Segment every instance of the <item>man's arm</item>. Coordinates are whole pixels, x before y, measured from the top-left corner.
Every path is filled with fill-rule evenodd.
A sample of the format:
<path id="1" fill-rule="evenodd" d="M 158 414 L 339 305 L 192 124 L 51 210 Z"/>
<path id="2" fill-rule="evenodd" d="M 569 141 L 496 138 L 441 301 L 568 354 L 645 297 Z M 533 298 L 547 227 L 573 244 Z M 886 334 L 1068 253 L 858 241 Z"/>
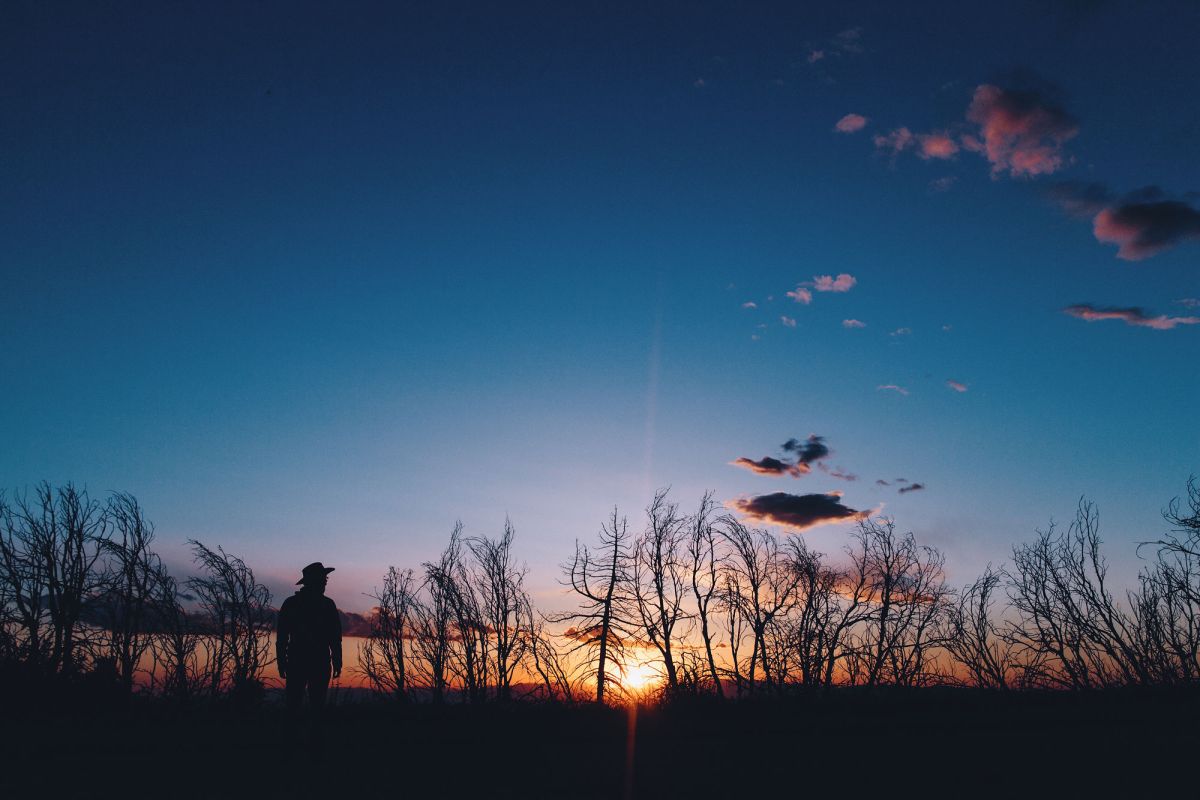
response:
<path id="1" fill-rule="evenodd" d="M 342 629 L 340 619 L 340 615 L 334 603 L 330 599 L 330 605 L 332 616 L 332 633 L 330 647 L 333 670 L 333 677 L 338 678 L 341 672 L 343 663 L 342 646 Z"/>
<path id="2" fill-rule="evenodd" d="M 291 620 L 287 602 L 286 600 L 280 609 L 277 617 L 276 650 L 277 669 L 280 677 L 286 679 L 289 638 L 291 633 Z"/>

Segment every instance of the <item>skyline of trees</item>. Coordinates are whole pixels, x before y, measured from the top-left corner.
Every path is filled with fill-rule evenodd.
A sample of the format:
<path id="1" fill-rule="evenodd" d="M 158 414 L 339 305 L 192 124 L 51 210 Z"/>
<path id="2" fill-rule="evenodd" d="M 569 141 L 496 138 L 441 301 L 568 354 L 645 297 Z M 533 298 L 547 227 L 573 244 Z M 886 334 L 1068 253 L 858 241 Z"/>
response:
<path id="1" fill-rule="evenodd" d="M 1095 506 L 1083 501 L 1066 529 L 1053 525 L 1014 547 L 1009 565 L 991 566 L 962 588 L 947 584 L 943 555 L 885 517 L 862 519 L 835 557 L 814 551 L 803 537 L 750 527 L 718 507 L 710 492 L 689 514 L 662 489 L 648 502 L 640 528 L 614 508 L 591 543 L 578 540 L 560 580 L 575 608 L 550 615 L 538 610 L 529 595 L 510 520 L 498 537 L 468 536 L 457 523 L 442 554 L 416 568 L 387 566 L 359 653 L 358 678 L 381 696 L 398 700 L 481 704 L 517 700 L 618 702 L 703 695 L 740 698 L 853 686 L 965 685 L 994 690 L 1067 689 L 1190 684 L 1200 678 L 1200 484 L 1189 478 L 1185 495 L 1172 501 L 1164 515 L 1170 530 L 1138 548 L 1146 561 L 1133 587 L 1110 586 Z M 196 575 L 172 577 L 153 550 L 154 528 L 133 495 L 115 492 L 103 502 L 74 487 L 43 484 L 30 493 L 0 498 L 0 664 L 20 675 L 103 678 L 127 693 L 138 691 L 184 700 L 225 697 L 255 701 L 274 677 L 269 642 L 275 615 L 270 593 L 241 558 L 190 540 Z"/>

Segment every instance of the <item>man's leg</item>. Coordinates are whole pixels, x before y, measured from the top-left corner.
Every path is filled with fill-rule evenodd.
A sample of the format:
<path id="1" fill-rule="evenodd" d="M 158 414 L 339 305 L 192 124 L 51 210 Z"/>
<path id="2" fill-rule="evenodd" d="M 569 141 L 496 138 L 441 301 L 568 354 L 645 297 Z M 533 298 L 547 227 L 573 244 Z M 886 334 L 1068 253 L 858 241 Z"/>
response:
<path id="1" fill-rule="evenodd" d="M 298 711 L 302 704 L 307 680 L 307 676 L 300 670 L 294 668 L 288 671 L 285 686 L 285 692 L 287 707 L 293 711 Z"/>
<path id="2" fill-rule="evenodd" d="M 314 711 L 322 709 L 325 704 L 331 673 L 330 668 L 327 664 L 324 669 L 315 669 L 309 673 L 308 692 L 310 706 Z"/>

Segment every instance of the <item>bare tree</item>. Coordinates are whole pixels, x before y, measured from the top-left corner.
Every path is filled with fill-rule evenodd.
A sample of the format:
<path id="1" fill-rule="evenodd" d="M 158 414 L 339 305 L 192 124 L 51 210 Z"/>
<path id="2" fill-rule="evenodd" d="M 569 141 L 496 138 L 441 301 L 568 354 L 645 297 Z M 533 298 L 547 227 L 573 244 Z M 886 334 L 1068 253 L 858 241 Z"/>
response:
<path id="1" fill-rule="evenodd" d="M 155 630 L 151 640 L 151 651 L 153 660 L 152 683 L 157 683 L 163 695 L 186 703 L 202 689 L 204 673 L 200 658 L 204 636 L 201 628 L 187 611 L 184 604 L 193 598 L 182 593 L 175 579 L 163 570 L 155 582 L 155 589 L 150 601 Z"/>
<path id="2" fill-rule="evenodd" d="M 996 593 L 1005 576 L 989 564 L 982 575 L 958 595 L 956 602 L 949 607 L 945 619 L 947 629 L 943 637 L 944 646 L 953 659 L 966 670 L 974 686 L 991 689 L 1010 689 L 1016 668 L 1016 653 L 1012 642 L 1001 634 L 995 618 Z"/>
<path id="3" fill-rule="evenodd" d="M 196 540 L 189 540 L 195 561 L 201 569 L 201 574 L 188 580 L 187 587 L 195 594 L 206 619 L 206 688 L 212 696 L 228 690 L 240 697 L 252 698 L 261 688 L 261 674 L 270 662 L 269 637 L 272 626 L 269 589 L 256 581 L 253 571 L 239 558 L 227 553 L 220 546 L 214 551 Z"/>
<path id="4" fill-rule="evenodd" d="M 481 620 L 480 632 L 486 638 L 490 638 L 496 697 L 501 700 L 510 700 L 513 677 L 530 644 L 531 620 L 521 612 L 529 604 L 524 588 L 525 568 L 516 566 L 511 552 L 515 531 L 510 521 L 506 520 L 503 535 L 497 540 L 473 538 L 466 541 L 475 561 L 473 569 L 466 574 L 474 585 Z"/>
<path id="5" fill-rule="evenodd" d="M 668 490 L 662 489 L 656 493 L 647 510 L 647 528 L 634 544 L 629 572 L 630 582 L 629 599 L 638 629 L 639 639 L 643 634 L 662 659 L 668 693 L 676 691 L 679 683 L 674 648 L 679 623 L 687 618 L 684 608 L 688 577 L 683 557 L 686 519 L 679 513 L 677 504 L 667 501 Z"/>
<path id="6" fill-rule="evenodd" d="M 417 603 L 415 595 L 415 579 L 412 569 L 400 570 L 390 566 L 384 577 L 382 590 L 376 589 L 372 597 L 377 602 L 369 635 L 360 650 L 360 670 L 377 691 L 388 693 L 401 702 L 407 701 L 410 682 L 408 650 L 415 626 L 413 616 Z"/>
<path id="7" fill-rule="evenodd" d="M 609 674 L 609 661 L 616 660 L 619 665 L 624 655 L 625 641 L 630 635 L 629 616 L 623 605 L 622 588 L 629 584 L 630 543 L 627 522 L 614 507 L 611 516 L 600 528 L 598 556 L 577 541 L 573 560 L 563 567 L 567 577 L 565 582 L 581 599 L 580 611 L 556 615 L 550 619 L 556 623 L 572 623 L 572 627 L 564 634 L 576 642 L 568 649 L 570 653 L 585 652 L 589 666 L 586 677 L 595 679 L 596 703 L 603 703 L 608 685 L 617 680 Z"/>
<path id="8" fill-rule="evenodd" d="M 714 519 L 716 505 L 712 492 L 707 492 L 703 497 L 696 513 L 687 519 L 687 553 L 690 565 L 689 575 L 701 640 L 705 655 L 709 678 L 714 692 L 719 697 L 725 697 L 714 653 L 714 634 L 710 623 L 712 602 L 718 591 L 720 562 L 717 552 L 717 523 Z"/>

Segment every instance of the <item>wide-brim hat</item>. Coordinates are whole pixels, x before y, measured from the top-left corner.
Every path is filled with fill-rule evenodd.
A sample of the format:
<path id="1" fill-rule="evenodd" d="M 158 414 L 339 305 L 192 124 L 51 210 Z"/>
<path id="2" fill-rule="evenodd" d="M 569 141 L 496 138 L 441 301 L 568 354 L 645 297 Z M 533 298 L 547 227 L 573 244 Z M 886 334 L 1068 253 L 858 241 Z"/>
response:
<path id="1" fill-rule="evenodd" d="M 320 562 L 313 562 L 302 569 L 302 578 L 297 583 L 298 586 L 318 577 L 323 577 L 334 571 L 335 567 L 326 567 Z"/>

